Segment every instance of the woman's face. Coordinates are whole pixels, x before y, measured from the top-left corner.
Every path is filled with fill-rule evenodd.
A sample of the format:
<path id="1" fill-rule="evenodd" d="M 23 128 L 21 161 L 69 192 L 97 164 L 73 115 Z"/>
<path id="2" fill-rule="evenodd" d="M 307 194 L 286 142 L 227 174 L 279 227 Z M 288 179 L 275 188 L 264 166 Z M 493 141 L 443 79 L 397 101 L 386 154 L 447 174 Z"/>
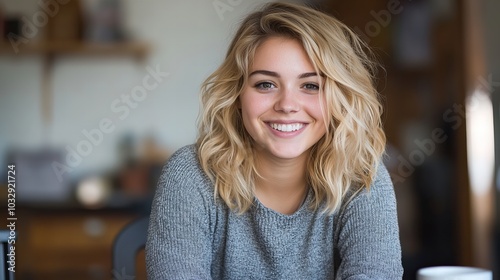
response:
<path id="1" fill-rule="evenodd" d="M 244 126 L 255 142 L 256 151 L 262 155 L 283 159 L 305 159 L 309 150 L 326 133 L 326 124 L 321 105 L 320 87 L 322 78 L 315 70 L 305 51 L 300 43 L 296 40 L 278 37 L 271 37 L 263 42 L 257 49 L 249 73 L 247 82 L 239 99 Z"/>

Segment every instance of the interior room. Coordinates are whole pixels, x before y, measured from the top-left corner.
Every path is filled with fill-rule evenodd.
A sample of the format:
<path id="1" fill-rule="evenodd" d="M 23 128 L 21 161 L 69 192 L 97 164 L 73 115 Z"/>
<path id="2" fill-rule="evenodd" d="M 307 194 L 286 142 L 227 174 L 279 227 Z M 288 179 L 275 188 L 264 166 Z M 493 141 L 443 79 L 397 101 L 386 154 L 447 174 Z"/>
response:
<path id="1" fill-rule="evenodd" d="M 0 0 L 0 202 L 0 219 L 16 224 L 15 279 L 127 279 L 112 264 L 112 246 L 119 232 L 133 220 L 148 216 L 158 177 L 165 162 L 175 150 L 196 141 L 200 85 L 218 66 L 239 23 L 244 16 L 267 1 L 211 0 L 159 1 L 107 0 Z M 500 39 L 498 35 L 500 0 L 287 0 L 294 3 L 304 3 L 333 15 L 351 27 L 373 50 L 380 64 L 376 82 L 384 108 L 383 120 L 387 141 L 385 164 L 389 170 L 396 194 L 405 279 L 416 279 L 417 270 L 424 267 L 443 265 L 482 267 L 493 271 L 495 279 L 500 279 L 500 53 Z M 144 250 L 137 254 L 136 279 L 145 279 Z M 9 185 L 13 179 L 16 185 L 14 201 L 8 201 Z M 15 178 L 9 177 L 11 169 L 17 170 Z"/>

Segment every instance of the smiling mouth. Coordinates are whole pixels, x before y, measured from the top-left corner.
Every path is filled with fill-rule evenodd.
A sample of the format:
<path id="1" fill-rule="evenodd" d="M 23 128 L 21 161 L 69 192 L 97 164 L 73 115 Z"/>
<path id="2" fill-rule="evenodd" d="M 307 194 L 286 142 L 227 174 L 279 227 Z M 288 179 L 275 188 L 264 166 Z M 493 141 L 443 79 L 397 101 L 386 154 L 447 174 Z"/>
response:
<path id="1" fill-rule="evenodd" d="M 299 130 L 305 126 L 305 125 L 301 123 L 289 124 L 282 124 L 270 123 L 269 125 L 275 130 L 283 132 L 293 132 Z"/>

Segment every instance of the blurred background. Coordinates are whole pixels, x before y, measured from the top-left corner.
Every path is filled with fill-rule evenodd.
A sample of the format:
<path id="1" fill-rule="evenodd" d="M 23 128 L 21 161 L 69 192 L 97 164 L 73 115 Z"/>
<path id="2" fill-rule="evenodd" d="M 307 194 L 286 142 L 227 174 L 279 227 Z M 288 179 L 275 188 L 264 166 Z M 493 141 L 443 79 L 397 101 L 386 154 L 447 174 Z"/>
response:
<path id="1" fill-rule="evenodd" d="M 148 215 L 157 177 L 164 162 L 177 148 L 195 142 L 200 83 L 218 66 L 241 19 L 248 13 L 266 1 L 214 0 L 161 1 L 104 0 L 0 0 L 0 160 L 1 219 L 7 220 L 7 164 L 16 164 L 16 275 L 17 279 L 109 279 L 118 277 L 111 267 L 111 246 L 116 235 L 126 224 L 140 216 Z M 500 43 L 498 35 L 500 0 L 318 0 L 290 1 L 310 4 L 338 18 L 354 29 L 373 49 L 383 67 L 379 72 L 377 84 L 385 106 L 384 123 L 388 141 L 386 163 L 390 171 L 397 195 L 405 279 L 414 279 L 418 268 L 436 265 L 466 265 L 492 269 L 499 280 L 500 211 L 499 142 Z M 137 279 L 144 279 L 144 265 L 139 260 Z"/>

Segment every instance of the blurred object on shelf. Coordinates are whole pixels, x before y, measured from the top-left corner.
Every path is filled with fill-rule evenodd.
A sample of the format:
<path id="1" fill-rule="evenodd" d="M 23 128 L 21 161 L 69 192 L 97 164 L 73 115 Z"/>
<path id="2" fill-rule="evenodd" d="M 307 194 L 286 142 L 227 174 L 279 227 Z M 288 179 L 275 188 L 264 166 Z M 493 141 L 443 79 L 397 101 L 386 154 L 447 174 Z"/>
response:
<path id="1" fill-rule="evenodd" d="M 142 161 L 148 166 L 149 170 L 149 181 L 150 191 L 154 191 L 163 166 L 170 156 L 171 152 L 163 147 L 159 145 L 154 136 L 150 135 L 144 138 L 140 149 L 140 153 Z"/>
<path id="2" fill-rule="evenodd" d="M 133 196 L 141 196 L 146 195 L 150 193 L 150 187 L 149 176 L 150 170 L 148 165 L 139 163 L 136 163 L 126 166 L 120 171 L 119 176 L 119 186 L 123 192 L 128 195 Z"/>
<path id="3" fill-rule="evenodd" d="M 110 196 L 112 191 L 111 186 L 108 180 L 102 177 L 96 176 L 91 176 L 84 179 L 79 182 L 76 188 L 76 197 L 79 202 L 86 207 L 92 209 L 104 207 L 107 202 Z"/>
<path id="4" fill-rule="evenodd" d="M 138 154 L 135 147 L 136 146 L 135 141 L 135 135 L 132 133 L 127 133 L 122 136 L 118 143 L 117 147 L 119 156 L 119 161 L 121 165 L 130 165 L 135 161 L 138 156 L 137 154 Z"/>
<path id="5" fill-rule="evenodd" d="M 12 151 L 8 157 L 6 162 L 15 164 L 18 171 L 16 175 L 16 186 L 18 186 L 16 194 L 17 201 L 20 203 L 33 203 L 37 204 L 50 203 L 66 203 L 71 197 L 71 192 L 69 180 L 58 175 L 55 171 L 64 161 L 62 152 L 58 150 L 41 149 L 35 150 L 24 150 Z"/>
<path id="6" fill-rule="evenodd" d="M 122 160 L 122 167 L 118 176 L 118 186 L 126 195 L 135 196 L 143 196 L 152 193 L 164 163 L 168 159 L 170 152 L 159 145 L 153 136 L 146 136 L 140 143 L 136 143 L 131 135 L 126 135 L 123 139 L 122 144 L 119 146 Z"/>
<path id="7" fill-rule="evenodd" d="M 73 0 L 63 5 L 58 6 L 59 11 L 53 13 L 53 16 L 49 17 L 48 26 L 48 40 L 53 41 L 80 41 L 82 38 L 83 22 L 81 4 L 79 0 Z"/>
<path id="8" fill-rule="evenodd" d="M 91 42 L 114 42 L 126 40 L 123 28 L 123 12 L 122 1 L 118 0 L 85 0 L 83 3 L 85 27 L 84 30 L 84 39 Z"/>
<path id="9" fill-rule="evenodd" d="M 163 165 L 170 156 L 170 151 L 160 146 L 154 137 L 150 135 L 144 138 L 139 152 L 142 156 L 143 160 L 152 163 Z"/>
<path id="10" fill-rule="evenodd" d="M 7 16 L 1 14 L 1 10 L 0 12 L 0 25 L 1 27 L 0 32 L 2 32 L 2 40 L 3 40 L 7 41 L 9 37 L 17 37 L 21 35 L 21 21 L 20 17 L 12 16 L 7 17 Z"/>

